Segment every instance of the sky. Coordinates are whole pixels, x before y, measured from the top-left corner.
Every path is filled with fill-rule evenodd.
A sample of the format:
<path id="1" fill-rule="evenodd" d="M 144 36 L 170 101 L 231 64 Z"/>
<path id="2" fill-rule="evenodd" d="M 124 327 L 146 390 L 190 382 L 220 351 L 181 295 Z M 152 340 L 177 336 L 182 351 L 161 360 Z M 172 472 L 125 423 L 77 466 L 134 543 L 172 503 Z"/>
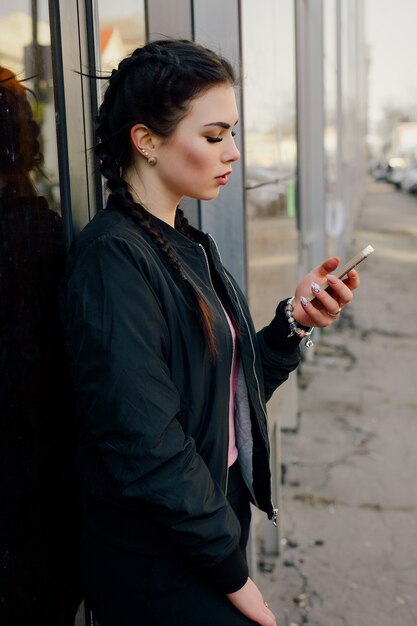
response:
<path id="1" fill-rule="evenodd" d="M 371 129 L 382 115 L 383 106 L 388 103 L 403 106 L 413 106 L 417 117 L 417 0 L 365 0 L 367 9 L 366 14 L 366 35 L 369 46 L 371 61 L 369 76 L 369 118 Z"/>

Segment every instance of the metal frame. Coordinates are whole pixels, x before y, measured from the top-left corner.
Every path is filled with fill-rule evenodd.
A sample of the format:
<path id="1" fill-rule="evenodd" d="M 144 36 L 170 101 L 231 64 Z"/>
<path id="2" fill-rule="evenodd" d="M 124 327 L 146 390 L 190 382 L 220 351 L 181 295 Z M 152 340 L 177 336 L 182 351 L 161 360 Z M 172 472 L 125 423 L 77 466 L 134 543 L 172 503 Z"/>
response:
<path id="1" fill-rule="evenodd" d="M 344 141 L 344 126 L 342 100 L 342 37 L 341 14 L 341 0 L 336 0 L 336 76 L 337 92 L 336 113 L 337 135 L 336 177 L 337 175 L 336 186 L 336 199 L 340 211 L 342 211 L 346 221 L 346 208 L 344 200 L 343 187 L 343 163 Z M 339 254 L 342 254 L 341 246 L 340 241 L 337 241 L 337 250 Z"/>
<path id="2" fill-rule="evenodd" d="M 89 72 L 87 25 L 85 5 L 81 0 L 69 3 L 59 0 L 50 0 L 51 29 L 56 57 L 54 61 L 54 78 L 57 115 L 57 134 L 60 174 L 61 198 L 64 218 L 67 222 L 69 242 L 89 220 L 96 211 L 96 198 L 95 187 L 92 183 L 93 163 L 91 152 L 93 134 L 89 79 L 82 75 Z"/>
<path id="3" fill-rule="evenodd" d="M 322 0 L 296 0 L 295 7 L 296 15 L 296 64 L 297 86 L 297 123 L 298 145 L 298 197 L 300 237 L 300 260 L 302 273 L 320 263 L 324 257 L 326 248 L 325 235 L 325 170 L 324 147 L 324 100 L 323 77 L 323 13 Z"/>
<path id="4" fill-rule="evenodd" d="M 56 127 L 60 196 L 61 212 L 64 224 L 67 243 L 69 245 L 73 237 L 73 226 L 71 206 L 71 196 L 69 167 L 68 156 L 68 141 L 66 119 L 66 109 L 63 70 L 62 48 L 61 43 L 61 24 L 59 6 L 58 0 L 49 0 L 50 27 L 51 33 L 51 46 L 53 51 L 52 60 L 54 94 L 56 117 Z"/>
<path id="5" fill-rule="evenodd" d="M 92 77 L 97 76 L 98 72 L 101 68 L 100 46 L 98 42 L 100 42 L 98 4 L 98 0 L 85 0 L 86 21 L 87 35 L 88 72 Z M 90 158 L 90 167 L 96 191 L 96 211 L 101 210 L 104 206 L 104 181 L 101 175 L 98 160 L 93 153 L 93 151 L 89 151 L 88 154 Z M 90 109 L 92 118 L 97 115 L 100 102 L 100 89 L 102 81 L 94 78 L 90 78 L 89 83 Z M 96 139 L 94 130 L 92 127 L 91 132 L 92 145 L 95 145 Z"/>

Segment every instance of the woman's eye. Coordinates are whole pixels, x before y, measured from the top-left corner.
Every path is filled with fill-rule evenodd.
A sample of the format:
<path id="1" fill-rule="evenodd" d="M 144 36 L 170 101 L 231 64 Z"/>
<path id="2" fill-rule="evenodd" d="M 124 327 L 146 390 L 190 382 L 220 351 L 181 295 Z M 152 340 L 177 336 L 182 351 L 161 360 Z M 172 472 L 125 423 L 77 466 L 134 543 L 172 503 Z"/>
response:
<path id="1" fill-rule="evenodd" d="M 211 143 L 215 143 L 220 142 L 224 139 L 220 137 L 206 137 L 207 141 Z"/>
<path id="2" fill-rule="evenodd" d="M 223 137 L 206 137 L 207 141 L 211 143 L 217 143 L 223 141 Z M 234 137 L 235 137 L 236 133 L 235 131 L 231 131 L 231 136 Z"/>

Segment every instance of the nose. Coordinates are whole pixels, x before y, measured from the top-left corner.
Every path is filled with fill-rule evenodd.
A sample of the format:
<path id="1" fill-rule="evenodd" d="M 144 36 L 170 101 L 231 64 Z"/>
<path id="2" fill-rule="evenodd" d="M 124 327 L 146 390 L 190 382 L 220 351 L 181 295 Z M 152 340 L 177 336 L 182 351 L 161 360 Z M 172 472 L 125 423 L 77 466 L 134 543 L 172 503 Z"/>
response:
<path id="1" fill-rule="evenodd" d="M 240 153 L 233 138 L 234 137 L 231 137 L 224 152 L 223 155 L 223 161 L 229 163 L 234 162 L 240 159 Z"/>

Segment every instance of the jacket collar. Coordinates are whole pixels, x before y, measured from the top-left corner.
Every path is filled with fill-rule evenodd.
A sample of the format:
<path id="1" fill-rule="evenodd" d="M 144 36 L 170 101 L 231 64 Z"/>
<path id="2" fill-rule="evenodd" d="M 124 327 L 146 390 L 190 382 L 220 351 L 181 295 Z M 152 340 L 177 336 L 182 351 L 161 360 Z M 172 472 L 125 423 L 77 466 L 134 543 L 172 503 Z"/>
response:
<path id="1" fill-rule="evenodd" d="M 209 235 L 191 226 L 189 227 L 197 241 L 194 241 L 185 236 L 166 222 L 162 220 L 153 214 L 148 212 L 151 221 L 166 237 L 174 246 L 175 248 L 179 247 L 190 251 L 194 251 L 199 248 L 199 244 L 203 245 L 206 250 L 207 251 L 212 249 L 211 243 L 211 239 Z M 110 194 L 107 201 L 107 210 L 118 210 L 117 201 L 115 194 Z"/>

